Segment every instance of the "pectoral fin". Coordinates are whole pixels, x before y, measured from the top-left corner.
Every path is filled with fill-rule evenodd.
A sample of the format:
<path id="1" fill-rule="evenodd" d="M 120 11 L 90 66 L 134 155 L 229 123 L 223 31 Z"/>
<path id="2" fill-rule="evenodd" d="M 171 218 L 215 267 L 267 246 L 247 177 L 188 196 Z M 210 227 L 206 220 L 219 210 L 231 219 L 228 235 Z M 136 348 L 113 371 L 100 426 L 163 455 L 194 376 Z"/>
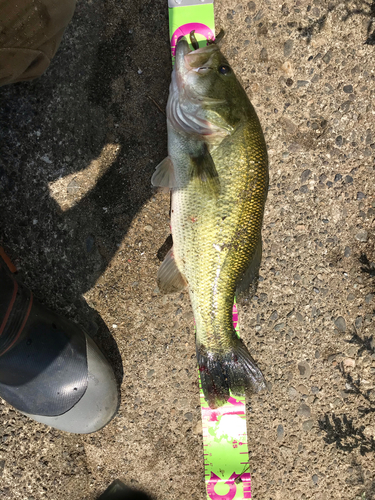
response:
<path id="1" fill-rule="evenodd" d="M 242 301 L 251 298 L 256 292 L 262 255 L 262 241 L 260 236 L 258 241 L 253 258 L 250 263 L 247 269 L 243 275 L 237 287 L 236 292 L 236 296 L 238 301 Z"/>
<path id="2" fill-rule="evenodd" d="M 220 189 L 220 183 L 218 174 L 213 160 L 206 144 L 202 142 L 200 147 L 197 151 L 190 153 L 190 165 L 189 174 L 192 181 L 198 184 L 198 188 L 202 190 L 202 192 L 218 196 Z"/>
<path id="3" fill-rule="evenodd" d="M 158 286 L 161 292 L 166 294 L 176 292 L 181 290 L 186 287 L 187 283 L 185 279 L 177 267 L 174 257 L 173 252 L 173 246 L 166 256 L 164 260 L 159 269 L 157 277 Z"/>
<path id="4" fill-rule="evenodd" d="M 174 167 L 171 159 L 168 155 L 156 168 L 151 180 L 151 184 L 156 187 L 164 187 L 171 188 L 176 187 L 176 182 L 175 178 Z"/>

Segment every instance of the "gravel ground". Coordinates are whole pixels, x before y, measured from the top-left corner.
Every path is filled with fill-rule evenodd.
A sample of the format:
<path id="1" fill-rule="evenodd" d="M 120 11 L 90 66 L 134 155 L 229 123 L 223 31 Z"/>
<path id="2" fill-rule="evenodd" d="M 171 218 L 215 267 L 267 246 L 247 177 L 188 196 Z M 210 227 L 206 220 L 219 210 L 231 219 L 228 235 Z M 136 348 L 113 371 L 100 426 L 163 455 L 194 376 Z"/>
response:
<path id="1" fill-rule="evenodd" d="M 153 192 L 149 181 L 155 166 L 166 156 L 165 108 L 171 71 L 168 36 L 168 15 L 165 1 L 80 1 L 60 48 L 47 73 L 37 81 L 2 88 L 0 118 L 3 138 L 0 165 L 1 242 L 19 268 L 19 276 L 43 302 L 85 326 L 110 358 L 121 386 L 122 402 L 117 416 L 104 430 L 89 436 L 69 435 L 32 422 L 0 401 L 0 498 L 16 500 L 94 500 L 115 478 L 160 500 L 205 499 L 201 429 L 192 314 L 187 293 L 161 297 L 155 279 L 169 231 L 169 195 Z M 254 500 L 316 499 L 375 500 L 375 346 L 372 338 L 374 325 L 375 227 L 375 186 L 374 181 L 375 121 L 374 2 L 302 0 L 292 2 L 216 0 L 216 25 L 227 33 L 222 47 L 260 116 L 269 149 L 271 179 L 263 231 L 264 251 L 257 296 L 240 314 L 241 335 L 269 380 L 269 392 L 250 399 L 248 429 Z"/>

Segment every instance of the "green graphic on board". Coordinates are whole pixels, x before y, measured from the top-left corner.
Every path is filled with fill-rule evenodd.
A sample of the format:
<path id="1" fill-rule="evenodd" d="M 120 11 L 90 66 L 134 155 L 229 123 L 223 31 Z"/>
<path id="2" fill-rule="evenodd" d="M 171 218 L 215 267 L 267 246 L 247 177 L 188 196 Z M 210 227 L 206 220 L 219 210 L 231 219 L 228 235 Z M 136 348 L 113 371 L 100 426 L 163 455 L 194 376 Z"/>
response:
<path id="1" fill-rule="evenodd" d="M 246 403 L 245 396 L 237 397 L 231 396 L 226 404 L 216 409 L 209 408 L 200 385 L 200 396 L 202 421 L 205 473 L 207 500 L 242 500 L 251 498 L 251 479 L 248 452 L 246 418 Z M 237 333 L 239 333 L 238 316 L 236 302 L 233 307 L 233 323 Z"/>
<path id="2" fill-rule="evenodd" d="M 213 3 L 209 4 L 204 4 L 185 6 L 182 5 L 177 7 L 169 8 L 169 25 L 172 59 L 172 63 L 174 63 L 175 53 L 177 42 L 180 37 L 185 36 L 188 42 L 190 43 L 189 34 L 193 30 L 200 47 L 207 45 L 207 40 L 213 40 L 215 37 L 214 10 Z"/>

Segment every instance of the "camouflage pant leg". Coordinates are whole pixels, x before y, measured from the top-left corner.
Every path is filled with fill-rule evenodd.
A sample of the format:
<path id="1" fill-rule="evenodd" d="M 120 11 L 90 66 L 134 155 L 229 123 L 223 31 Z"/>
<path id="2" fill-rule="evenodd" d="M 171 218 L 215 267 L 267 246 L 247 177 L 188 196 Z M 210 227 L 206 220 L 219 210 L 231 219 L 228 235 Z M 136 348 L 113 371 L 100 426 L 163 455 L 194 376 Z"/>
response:
<path id="1" fill-rule="evenodd" d="M 33 79 L 41 75 L 49 65 L 59 46 L 64 31 L 74 12 L 76 0 L 0 0 L 0 85 Z"/>

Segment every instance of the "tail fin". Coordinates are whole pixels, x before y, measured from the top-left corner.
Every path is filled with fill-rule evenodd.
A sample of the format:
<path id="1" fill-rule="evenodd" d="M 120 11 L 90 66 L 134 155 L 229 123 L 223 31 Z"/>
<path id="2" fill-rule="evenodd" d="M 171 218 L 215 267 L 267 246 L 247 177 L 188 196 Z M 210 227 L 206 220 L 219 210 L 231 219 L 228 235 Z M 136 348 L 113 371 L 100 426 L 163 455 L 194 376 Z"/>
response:
<path id="1" fill-rule="evenodd" d="M 229 390 L 235 395 L 242 395 L 246 392 L 257 393 L 266 388 L 266 383 L 262 373 L 251 356 L 241 339 L 235 337 L 233 346 L 231 350 L 225 353 L 216 353 L 208 351 L 203 345 L 197 345 L 197 356 L 201 380 L 202 388 L 205 398 L 211 408 L 216 408 L 222 405 L 229 399 L 230 395 Z"/>

